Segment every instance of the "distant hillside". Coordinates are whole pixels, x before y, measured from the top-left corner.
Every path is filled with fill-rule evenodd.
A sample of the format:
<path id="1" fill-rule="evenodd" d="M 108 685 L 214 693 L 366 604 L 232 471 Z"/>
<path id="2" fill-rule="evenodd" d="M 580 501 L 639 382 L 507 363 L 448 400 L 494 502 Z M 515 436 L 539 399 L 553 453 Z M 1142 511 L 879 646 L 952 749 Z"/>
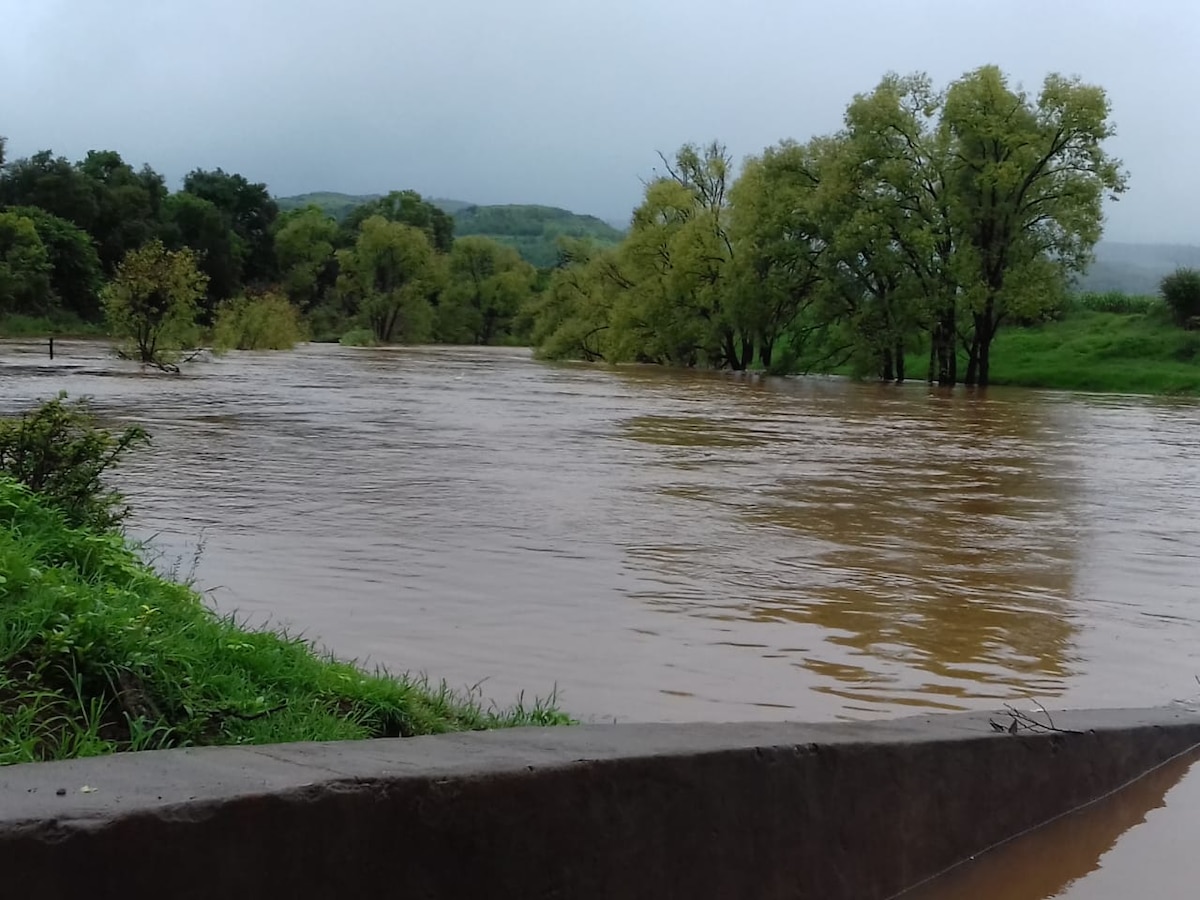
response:
<path id="1" fill-rule="evenodd" d="M 540 267 L 553 266 L 558 260 L 557 241 L 560 237 L 586 238 L 602 245 L 618 244 L 623 235 L 620 230 L 594 216 L 577 214 L 561 208 L 533 205 L 477 205 L 453 199 L 436 198 L 429 201 L 451 215 L 455 221 L 455 235 L 480 235 L 489 237 L 513 247 L 529 262 Z M 379 194 L 356 195 L 334 192 L 315 192 L 275 199 L 282 212 L 314 204 L 339 221 L 358 205 L 380 198 Z"/>
<path id="2" fill-rule="evenodd" d="M 471 206 L 453 212 L 456 236 L 483 235 L 513 247 L 529 262 L 540 267 L 554 266 L 558 259 L 557 241 L 559 237 L 586 238 L 602 245 L 614 245 L 623 238 L 622 232 L 597 217 L 578 214 L 560 208 L 532 205 L 500 205 L 496 206 Z"/>
<path id="3" fill-rule="evenodd" d="M 1157 294 L 1162 277 L 1181 267 L 1200 268 L 1200 247 L 1188 245 L 1144 244 L 1103 241 L 1096 246 L 1095 261 L 1086 274 L 1077 281 L 1080 290 L 1098 292 L 1119 291 L 1132 294 Z"/>
<path id="4" fill-rule="evenodd" d="M 383 196 L 379 194 L 354 195 L 335 192 L 315 192 L 275 199 L 281 211 L 287 211 L 313 205 L 318 207 L 339 221 L 347 216 L 350 211 L 358 206 Z"/>

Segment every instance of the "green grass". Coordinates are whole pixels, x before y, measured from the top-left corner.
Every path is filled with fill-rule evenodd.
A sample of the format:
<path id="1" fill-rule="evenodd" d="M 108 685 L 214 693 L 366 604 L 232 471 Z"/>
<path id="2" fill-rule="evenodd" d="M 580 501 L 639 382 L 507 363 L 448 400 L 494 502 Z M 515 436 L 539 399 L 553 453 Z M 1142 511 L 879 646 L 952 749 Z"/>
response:
<path id="1" fill-rule="evenodd" d="M 992 349 L 992 383 L 1073 390 L 1163 394 L 1200 394 L 1200 332 L 1183 330 L 1170 322 L 1164 309 L 1147 313 L 1075 312 L 1059 321 L 1035 327 L 1001 330 Z"/>
<path id="2" fill-rule="evenodd" d="M 194 590 L 156 574 L 121 534 L 68 528 L 61 515 L 17 483 L 3 477 L 0 481 L 0 764 L 96 755 L 120 751 L 208 744 L 252 744 L 400 736 L 534 724 L 563 724 L 570 720 L 549 701 L 498 709 L 421 679 L 366 671 L 316 651 L 309 642 L 275 631 L 251 630 L 208 609 Z"/>
<path id="3" fill-rule="evenodd" d="M 0 318 L 0 338 L 77 337 L 94 337 L 106 335 L 103 324 L 86 322 L 72 315 L 65 315 L 49 317 L 37 317 L 13 314 Z"/>

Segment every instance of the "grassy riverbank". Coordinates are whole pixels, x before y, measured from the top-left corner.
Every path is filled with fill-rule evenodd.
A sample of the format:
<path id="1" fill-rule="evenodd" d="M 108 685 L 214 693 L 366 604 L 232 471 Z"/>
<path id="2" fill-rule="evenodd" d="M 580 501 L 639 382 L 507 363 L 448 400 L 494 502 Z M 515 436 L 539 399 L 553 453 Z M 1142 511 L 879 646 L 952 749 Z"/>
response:
<path id="1" fill-rule="evenodd" d="M 1076 390 L 1160 394 L 1200 394 L 1200 332 L 1184 330 L 1169 321 L 1165 312 L 1129 313 L 1078 311 L 1060 320 L 1033 327 L 1002 330 L 993 347 L 992 384 Z"/>
<path id="2" fill-rule="evenodd" d="M 352 739 L 567 722 L 551 703 L 487 710 L 476 700 L 418 680 L 367 672 L 319 653 L 306 641 L 275 632 L 247 629 L 208 610 L 194 590 L 155 574 L 121 534 L 67 527 L 62 514 L 10 479 L 0 477 L 0 764 L 96 755 L 119 751 L 194 745 Z"/>
<path id="3" fill-rule="evenodd" d="M 75 316 L 64 314 L 57 317 L 43 317 L 20 315 L 0 316 L 0 338 L 44 338 L 52 336 L 66 338 L 104 337 L 107 333 L 103 324 L 85 321 Z"/>
<path id="4" fill-rule="evenodd" d="M 991 384 L 1051 389 L 1124 393 L 1200 395 L 1200 331 L 1186 330 L 1173 322 L 1165 305 L 1158 298 L 1113 294 L 1078 297 L 1057 319 L 1033 326 L 1004 326 L 998 334 L 992 347 Z M 915 348 L 905 359 L 908 380 L 924 381 L 928 368 L 928 346 Z M 829 368 L 816 363 L 809 371 L 850 376 L 861 375 L 850 365 Z M 959 372 L 966 372 L 966 354 L 960 355 Z"/>

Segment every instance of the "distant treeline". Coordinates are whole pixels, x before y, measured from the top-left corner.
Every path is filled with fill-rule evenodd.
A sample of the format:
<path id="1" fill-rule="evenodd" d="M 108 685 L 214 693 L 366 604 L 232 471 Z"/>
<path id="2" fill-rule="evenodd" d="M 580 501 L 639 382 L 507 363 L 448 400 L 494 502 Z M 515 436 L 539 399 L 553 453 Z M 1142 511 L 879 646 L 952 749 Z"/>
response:
<path id="1" fill-rule="evenodd" d="M 135 168 L 114 151 L 92 151 L 76 162 L 46 151 L 8 162 L 0 138 L 0 316 L 18 315 L 97 322 L 103 318 L 105 290 L 130 252 L 158 242 L 169 251 L 190 250 L 206 282 L 199 310 L 201 322 L 215 322 L 219 306 L 249 293 L 280 292 L 305 316 L 315 337 L 335 339 L 348 330 L 368 328 L 377 341 L 484 343 L 521 341 L 530 324 L 518 315 L 539 283 L 538 272 L 514 248 L 479 234 L 456 239 L 454 218 L 413 191 L 398 191 L 351 208 L 339 220 L 314 204 L 282 212 L 265 185 L 219 169 L 189 172 L 180 191 L 168 191 L 164 177 L 148 166 Z"/>
<path id="2" fill-rule="evenodd" d="M 922 347 L 928 361 L 919 374 L 942 384 L 988 384 L 994 338 L 1007 325 L 1036 322 L 1062 308 L 1073 279 L 1086 268 L 1101 233 L 1103 200 L 1125 190 L 1127 176 L 1103 146 L 1113 132 L 1108 98 L 1101 88 L 1052 74 L 1034 97 L 1013 86 L 999 69 L 988 66 L 968 73 L 941 90 L 923 76 L 887 76 L 872 92 L 852 98 L 839 131 L 803 142 L 785 141 L 746 161 L 737 174 L 722 144 L 683 147 L 647 185 L 628 235 L 617 249 L 577 246 L 572 263 L 556 271 L 547 291 L 536 300 L 534 340 L 544 356 L 791 371 L 845 367 L 887 379 L 904 379 L 911 351 Z"/>

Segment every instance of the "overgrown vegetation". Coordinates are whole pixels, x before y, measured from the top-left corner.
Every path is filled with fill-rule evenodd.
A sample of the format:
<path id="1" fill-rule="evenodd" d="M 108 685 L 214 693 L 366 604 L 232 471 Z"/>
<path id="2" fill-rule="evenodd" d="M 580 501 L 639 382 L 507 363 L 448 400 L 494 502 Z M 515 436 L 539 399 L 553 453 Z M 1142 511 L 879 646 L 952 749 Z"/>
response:
<path id="1" fill-rule="evenodd" d="M 288 302 L 286 298 L 276 293 L 268 293 L 257 296 L 240 298 L 224 302 L 218 309 L 214 329 L 214 346 L 219 352 L 233 349 L 248 350 L 288 350 L 305 339 L 305 333 L 299 310 Z"/>
<path id="2" fill-rule="evenodd" d="M 19 420 L 0 424 L 0 765 L 174 746 L 350 739 L 568 722 L 551 699 L 502 709 L 484 707 L 477 696 L 460 694 L 418 678 L 366 671 L 316 650 L 309 642 L 275 631 L 254 630 L 212 612 L 193 589 L 156 574 L 115 526 L 127 512 L 119 496 L 99 483 L 105 469 L 146 436 L 134 428 L 118 436 L 97 428 L 85 404 L 69 404 L 61 397 Z"/>

